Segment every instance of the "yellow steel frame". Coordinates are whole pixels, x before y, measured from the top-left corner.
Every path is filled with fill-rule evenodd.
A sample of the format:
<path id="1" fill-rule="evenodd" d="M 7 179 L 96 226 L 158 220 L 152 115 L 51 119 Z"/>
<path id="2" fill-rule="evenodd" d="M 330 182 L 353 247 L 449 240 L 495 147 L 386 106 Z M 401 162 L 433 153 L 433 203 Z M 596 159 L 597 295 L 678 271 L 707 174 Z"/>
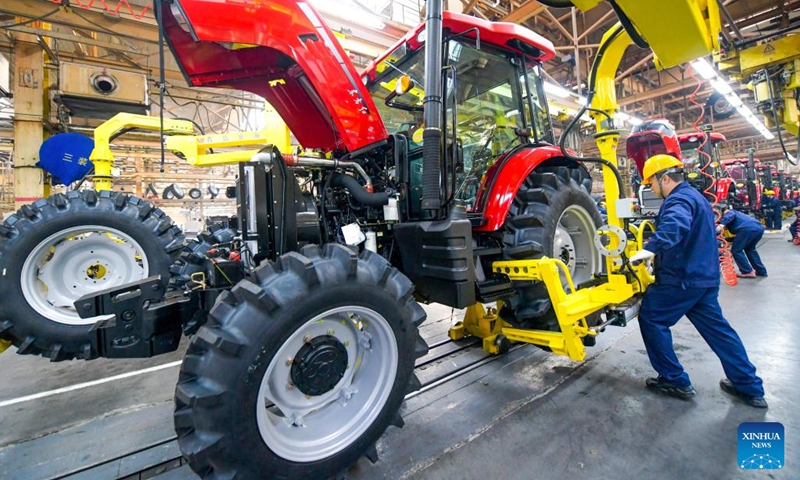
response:
<path id="1" fill-rule="evenodd" d="M 631 267 L 638 279 L 629 283 L 626 275 L 619 273 L 609 273 L 607 282 L 597 286 L 576 290 L 568 268 L 561 260 L 544 257 L 533 260 L 498 261 L 492 264 L 493 272 L 507 275 L 512 281 L 539 281 L 545 284 L 559 324 L 559 331 L 550 331 L 516 328 L 501 319 L 497 313 L 502 307 L 501 301 L 496 308 L 485 309 L 480 303 L 468 307 L 463 321 L 456 324 L 449 332 L 450 339 L 456 340 L 469 336 L 474 336 L 483 339 L 483 349 L 492 354 L 500 353 L 498 338 L 502 335 L 510 341 L 534 344 L 550 348 L 552 352 L 581 362 L 586 355 L 582 337 L 598 335 L 598 331 L 587 324 L 586 317 L 611 306 L 623 304 L 644 291 L 655 280 L 645 263 Z M 646 221 L 638 226 L 629 226 L 636 239 L 625 248 L 629 255 L 641 249 L 644 243 L 644 235 L 647 230 L 655 230 L 652 222 Z M 570 288 L 569 294 L 565 289 L 565 284 Z M 621 268 L 617 266 L 611 272 Z"/>
<path id="2" fill-rule="evenodd" d="M 133 129 L 156 131 L 161 129 L 160 118 L 126 113 L 119 113 L 96 128 L 94 132 L 94 139 L 95 145 L 89 159 L 94 163 L 94 173 L 93 180 L 97 191 L 110 190 L 112 185 L 112 170 L 114 159 L 110 149 L 110 140 L 114 135 L 126 130 Z M 175 134 L 192 135 L 195 131 L 192 123 L 184 120 L 164 119 L 164 132 L 168 134 Z"/>
<path id="3" fill-rule="evenodd" d="M 211 149 L 234 147 L 264 145 L 271 143 L 279 143 L 281 150 L 288 152 L 289 146 L 288 131 L 284 124 L 273 123 L 274 128 L 260 131 L 246 132 L 238 132 L 198 136 L 194 135 L 194 126 L 190 121 L 164 118 L 165 148 L 182 156 L 191 165 L 199 167 L 208 167 L 238 163 L 250 160 L 259 150 L 243 150 L 215 153 L 208 153 Z M 161 120 L 157 117 L 125 113 L 119 113 L 96 128 L 94 132 L 95 145 L 89 159 L 94 163 L 94 174 L 93 178 L 96 191 L 110 190 L 112 186 L 112 170 L 114 158 L 110 148 L 111 138 L 123 131 L 134 129 L 140 130 L 157 131 L 161 130 Z M 270 117 L 267 124 L 270 126 Z"/>
<path id="4" fill-rule="evenodd" d="M 208 153 L 209 149 L 258 145 L 270 144 L 268 131 L 254 131 L 252 132 L 238 132 L 197 136 L 171 136 L 166 138 L 165 149 L 181 154 L 190 165 L 201 167 L 209 167 L 237 163 L 250 160 L 254 154 L 258 153 L 258 149 L 216 153 Z"/>

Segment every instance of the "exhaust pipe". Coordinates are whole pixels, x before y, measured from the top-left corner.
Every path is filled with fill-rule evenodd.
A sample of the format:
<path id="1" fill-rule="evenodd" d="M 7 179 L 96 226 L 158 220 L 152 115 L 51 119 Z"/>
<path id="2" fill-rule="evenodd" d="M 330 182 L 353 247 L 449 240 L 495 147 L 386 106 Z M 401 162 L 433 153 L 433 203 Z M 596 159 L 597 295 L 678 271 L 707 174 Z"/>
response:
<path id="1" fill-rule="evenodd" d="M 441 183 L 440 178 L 442 154 L 442 83 L 441 79 L 442 63 L 442 8 L 443 0 L 428 0 L 426 18 L 425 86 L 424 87 L 426 95 L 423 100 L 424 113 L 423 150 L 423 182 L 421 208 L 426 211 L 437 212 L 441 209 Z"/>

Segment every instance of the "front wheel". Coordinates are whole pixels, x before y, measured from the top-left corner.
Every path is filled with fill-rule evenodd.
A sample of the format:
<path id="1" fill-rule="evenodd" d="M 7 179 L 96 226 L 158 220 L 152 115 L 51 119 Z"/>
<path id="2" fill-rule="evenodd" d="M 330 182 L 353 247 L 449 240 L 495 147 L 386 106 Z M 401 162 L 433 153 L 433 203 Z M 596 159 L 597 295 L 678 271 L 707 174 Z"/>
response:
<path id="1" fill-rule="evenodd" d="M 182 233 L 163 212 L 144 200 L 118 192 L 86 190 L 59 194 L 22 207 L 0 226 L 0 337 L 12 340 L 19 354 L 40 354 L 56 361 L 78 358 L 89 360 L 98 356 L 91 343 L 91 328 L 99 318 L 82 319 L 72 304 L 81 296 L 157 275 L 166 283 L 169 278 L 169 269 L 185 243 Z"/>
<path id="2" fill-rule="evenodd" d="M 359 256 L 339 245 L 328 245 L 321 251 L 317 246 L 304 247 L 302 254 L 290 253 L 256 271 L 255 282 L 243 281 L 217 301 L 205 326 L 200 329 L 187 351 L 176 391 L 175 424 L 181 449 L 193 470 L 204 478 L 325 479 L 340 473 L 370 451 L 389 424 L 398 424 L 398 409 L 412 381 L 414 360 L 428 351 L 416 328 L 425 318 L 424 310 L 413 300 L 411 282 L 379 256 L 366 250 Z"/>

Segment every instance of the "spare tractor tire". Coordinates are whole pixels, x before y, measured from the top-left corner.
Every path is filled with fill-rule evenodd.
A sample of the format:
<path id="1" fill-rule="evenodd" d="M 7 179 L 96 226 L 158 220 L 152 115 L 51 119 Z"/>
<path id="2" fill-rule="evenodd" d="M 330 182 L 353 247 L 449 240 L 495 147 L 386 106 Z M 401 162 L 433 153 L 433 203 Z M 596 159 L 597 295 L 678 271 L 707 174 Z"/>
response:
<path id="1" fill-rule="evenodd" d="M 176 390 L 174 419 L 179 446 L 190 467 L 202 478 L 338 479 L 343 471 L 364 455 L 376 461 L 375 443 L 389 425 L 403 426 L 398 410 L 407 392 L 420 387 L 413 373 L 415 359 L 427 353 L 427 346 L 417 331 L 426 314 L 413 297 L 413 283 L 380 256 L 365 249 L 359 256 L 342 245 L 327 244 L 321 251 L 315 244 L 285 255 L 257 269 L 251 281 L 245 280 L 219 297 L 206 322 L 191 341 L 183 361 Z"/>
<path id="2" fill-rule="evenodd" d="M 562 260 L 569 268 L 575 285 L 592 280 L 593 276 L 602 272 L 602 259 L 594 244 L 595 230 L 603 223 L 597 205 L 590 196 L 591 178 L 583 166 L 569 167 L 539 167 L 527 177 L 514 199 L 505 223 L 503 232 L 504 258 L 509 260 L 536 259 L 544 256 Z M 502 318 L 517 327 L 550 330 L 559 329 L 546 287 L 543 282 L 514 281 L 516 295 L 504 303 L 501 313 Z"/>
<path id="3" fill-rule="evenodd" d="M 65 194 L 58 194 L 23 207 L 0 226 L 0 299 L 4 300 L 0 314 L 0 336 L 11 340 L 21 354 L 40 354 L 56 361 L 78 358 L 89 360 L 98 354 L 91 347 L 89 330 L 98 319 L 80 319 L 72 303 L 83 295 L 156 275 L 166 284 L 169 278 L 169 269 L 184 245 L 182 233 L 163 212 L 148 202 L 119 192 L 72 191 Z"/>
<path id="4" fill-rule="evenodd" d="M 220 223 L 215 223 L 206 230 L 198 234 L 197 238 L 186 243 L 175 262 L 170 268 L 171 277 L 169 281 L 169 290 L 191 289 L 192 275 L 205 270 L 206 254 L 209 250 L 222 246 L 229 246 L 236 235 L 236 231 L 223 227 Z"/>

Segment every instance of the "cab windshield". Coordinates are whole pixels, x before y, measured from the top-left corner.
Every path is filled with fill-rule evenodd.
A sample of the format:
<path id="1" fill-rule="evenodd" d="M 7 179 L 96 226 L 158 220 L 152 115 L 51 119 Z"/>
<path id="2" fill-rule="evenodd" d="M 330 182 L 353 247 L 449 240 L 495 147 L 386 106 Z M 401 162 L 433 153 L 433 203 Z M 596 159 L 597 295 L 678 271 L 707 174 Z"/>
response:
<path id="1" fill-rule="evenodd" d="M 532 141 L 552 143 L 552 132 L 546 101 L 542 90 L 538 65 L 525 67 L 521 56 L 484 45 L 479 50 L 472 39 L 460 38 L 447 41 L 444 53 L 443 95 L 446 145 L 449 153 L 453 148 L 453 131 L 460 151 L 460 163 L 456 169 L 456 180 L 453 197 L 470 210 L 485 174 L 498 158 L 516 146 Z M 367 86 L 388 131 L 393 134 L 402 134 L 409 138 L 412 166 L 412 184 L 416 173 L 421 173 L 421 165 L 414 164 L 414 153 L 422 147 L 424 83 L 424 48 L 409 54 L 401 47 L 376 66 L 377 79 Z M 399 79 L 404 74 L 412 80 L 412 87 L 405 93 L 399 94 L 394 91 Z"/>

